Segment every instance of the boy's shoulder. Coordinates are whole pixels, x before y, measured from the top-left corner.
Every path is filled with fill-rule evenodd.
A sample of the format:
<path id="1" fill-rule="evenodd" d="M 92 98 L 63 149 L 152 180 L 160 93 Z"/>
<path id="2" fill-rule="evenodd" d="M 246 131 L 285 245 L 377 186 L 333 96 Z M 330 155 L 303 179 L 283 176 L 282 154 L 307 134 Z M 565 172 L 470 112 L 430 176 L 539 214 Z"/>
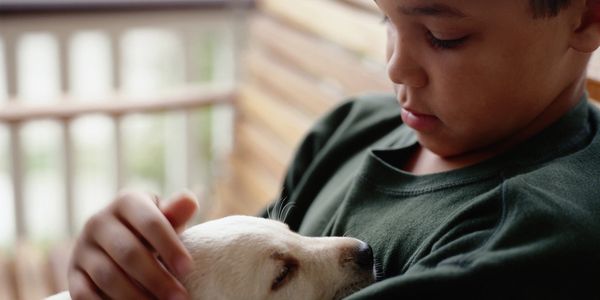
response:
<path id="1" fill-rule="evenodd" d="M 507 206 L 517 206 L 521 207 L 529 205 L 536 208 L 539 212 L 543 212 L 578 223 L 591 225 L 600 230 L 600 222 L 597 217 L 600 213 L 600 110 L 590 104 L 589 109 L 588 122 L 590 126 L 589 139 L 581 144 L 576 150 L 551 160 L 506 179 L 504 185 L 504 198 Z"/>
<path id="2" fill-rule="evenodd" d="M 370 93 L 361 95 L 346 99 L 328 113 L 319 119 L 315 124 L 308 135 L 309 139 L 315 141 L 319 144 L 330 143 L 338 144 L 350 140 L 354 143 L 364 139 L 370 140 L 369 136 L 386 134 L 396 129 L 402 125 L 402 120 L 400 116 L 401 110 L 400 105 L 396 100 L 394 94 L 378 93 Z"/>

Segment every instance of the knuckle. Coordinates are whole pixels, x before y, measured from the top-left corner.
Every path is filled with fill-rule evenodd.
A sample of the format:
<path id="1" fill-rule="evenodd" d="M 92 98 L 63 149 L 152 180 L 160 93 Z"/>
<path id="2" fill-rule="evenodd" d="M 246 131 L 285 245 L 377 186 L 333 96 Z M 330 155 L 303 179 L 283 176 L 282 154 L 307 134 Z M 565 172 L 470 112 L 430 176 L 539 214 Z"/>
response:
<path id="1" fill-rule="evenodd" d="M 86 222 L 84 226 L 84 232 L 89 234 L 89 233 L 93 232 L 99 227 L 101 222 L 100 221 L 99 219 L 101 218 L 99 214 L 100 213 L 98 213 L 89 218 Z"/>
<path id="2" fill-rule="evenodd" d="M 136 193 L 130 190 L 120 190 L 117 194 L 115 198 L 115 201 L 123 201 L 131 198 L 135 196 L 136 194 Z"/>
<path id="3" fill-rule="evenodd" d="M 106 264 L 94 264 L 89 271 L 89 275 L 97 286 L 102 289 L 106 289 L 111 286 L 111 281 L 114 280 L 116 273 L 113 268 L 110 267 Z"/>
<path id="4" fill-rule="evenodd" d="M 145 194 L 141 193 L 137 191 L 127 190 L 123 190 L 119 192 L 118 193 L 115 199 L 114 204 L 120 206 L 127 205 L 131 203 L 137 203 L 146 199 Z"/>
<path id="5" fill-rule="evenodd" d="M 69 290 L 69 293 L 72 300 L 77 300 L 92 299 L 96 298 L 92 291 L 89 290 L 84 288 L 78 287 L 76 287 Z"/>
<path id="6" fill-rule="evenodd" d="M 164 232 L 163 224 L 159 218 L 160 217 L 154 216 L 148 216 L 142 220 L 142 226 L 149 232 L 151 232 L 159 234 L 163 232 Z"/>
<path id="7" fill-rule="evenodd" d="M 86 237 L 87 236 L 94 236 L 94 233 L 99 231 L 98 230 L 106 225 L 106 218 L 105 213 L 104 211 L 100 211 L 89 218 L 84 225 L 82 238 Z"/>
<path id="8" fill-rule="evenodd" d="M 68 291 L 70 298 L 74 300 L 87 299 L 97 299 L 98 297 L 90 286 L 86 279 L 86 275 L 84 275 L 81 271 L 77 270 L 73 270 L 68 273 Z"/>
<path id="9" fill-rule="evenodd" d="M 141 248 L 129 243 L 122 241 L 116 240 L 113 246 L 115 253 L 115 255 L 120 261 L 130 263 L 137 261 L 143 251 Z"/>
<path id="10" fill-rule="evenodd" d="M 76 270 L 78 264 L 78 260 L 81 255 L 82 243 L 81 239 L 78 239 L 75 244 L 73 248 L 72 252 L 69 258 L 67 268 L 67 274 L 70 276 L 77 271 Z"/>

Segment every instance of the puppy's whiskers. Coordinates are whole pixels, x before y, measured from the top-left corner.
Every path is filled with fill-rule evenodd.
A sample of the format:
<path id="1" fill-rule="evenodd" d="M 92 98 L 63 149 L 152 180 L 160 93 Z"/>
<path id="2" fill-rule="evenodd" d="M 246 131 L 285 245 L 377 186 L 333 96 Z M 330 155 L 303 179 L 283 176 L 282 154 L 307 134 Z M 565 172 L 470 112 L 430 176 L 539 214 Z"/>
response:
<path id="1" fill-rule="evenodd" d="M 282 217 L 284 217 L 279 221 L 286 223 L 286 221 L 292 209 L 294 208 L 295 204 L 291 202 L 289 202 L 283 207 L 282 212 L 283 213 Z"/>
<path id="2" fill-rule="evenodd" d="M 275 202 L 267 211 L 267 215 L 268 219 L 279 221 L 285 223 L 285 221 L 289 215 L 290 212 L 294 206 L 292 202 L 286 203 L 287 197 L 282 191 L 282 198 Z"/>
<path id="3" fill-rule="evenodd" d="M 271 209 L 269 206 L 266 210 L 267 218 L 271 220 L 273 219 L 271 213 Z"/>

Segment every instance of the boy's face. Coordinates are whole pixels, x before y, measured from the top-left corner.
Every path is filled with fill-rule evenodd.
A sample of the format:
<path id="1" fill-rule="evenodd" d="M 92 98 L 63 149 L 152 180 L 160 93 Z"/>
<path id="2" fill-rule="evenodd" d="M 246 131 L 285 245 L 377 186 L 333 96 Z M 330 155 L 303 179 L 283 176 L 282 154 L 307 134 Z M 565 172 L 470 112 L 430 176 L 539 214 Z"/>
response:
<path id="1" fill-rule="evenodd" d="M 405 123 L 416 130 L 421 145 L 441 156 L 446 157 L 463 154 L 504 143 L 528 131 L 553 110 L 559 100 L 573 104 L 583 90 L 579 85 L 585 66 L 584 54 L 574 51 L 569 44 L 571 34 L 579 25 L 573 9 L 567 8 L 556 17 L 535 19 L 529 9 L 529 0 L 504 0 L 500 1 L 464 0 L 375 0 L 387 18 L 388 34 L 388 71 L 390 79 L 395 83 L 398 100 L 403 107 L 402 116 Z"/>

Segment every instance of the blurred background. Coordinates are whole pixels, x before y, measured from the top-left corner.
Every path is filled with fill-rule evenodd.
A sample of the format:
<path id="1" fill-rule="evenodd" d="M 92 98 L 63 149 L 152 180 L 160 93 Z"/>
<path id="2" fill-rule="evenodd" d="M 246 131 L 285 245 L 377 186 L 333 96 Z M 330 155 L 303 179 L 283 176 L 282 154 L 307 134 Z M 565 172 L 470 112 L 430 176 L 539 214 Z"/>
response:
<path id="1" fill-rule="evenodd" d="M 65 272 L 72 239 L 91 215 L 107 205 L 119 190 L 127 188 L 148 191 L 166 198 L 183 189 L 194 192 L 200 200 L 200 210 L 194 222 L 235 214 L 255 214 L 278 194 L 282 177 L 295 147 L 313 122 L 345 97 L 367 92 L 392 92 L 385 73 L 384 53 L 386 33 L 377 9 L 371 0 L 0 0 L 0 299 L 38 299 L 67 288 Z M 600 94 L 600 60 L 595 57 L 591 65 L 589 88 L 593 98 Z"/>
<path id="2" fill-rule="evenodd" d="M 196 222 L 232 214 L 255 214 L 265 205 L 277 197 L 283 174 L 295 147 L 314 120 L 348 95 L 369 91 L 390 91 L 383 68 L 384 30 L 372 1 L 276 0 L 267 1 L 227 0 L 0 0 L 0 299 L 38 299 L 66 288 L 65 272 L 72 239 L 91 215 L 107 205 L 121 188 L 153 192 L 165 199 L 183 188 L 195 193 L 201 202 Z"/>

